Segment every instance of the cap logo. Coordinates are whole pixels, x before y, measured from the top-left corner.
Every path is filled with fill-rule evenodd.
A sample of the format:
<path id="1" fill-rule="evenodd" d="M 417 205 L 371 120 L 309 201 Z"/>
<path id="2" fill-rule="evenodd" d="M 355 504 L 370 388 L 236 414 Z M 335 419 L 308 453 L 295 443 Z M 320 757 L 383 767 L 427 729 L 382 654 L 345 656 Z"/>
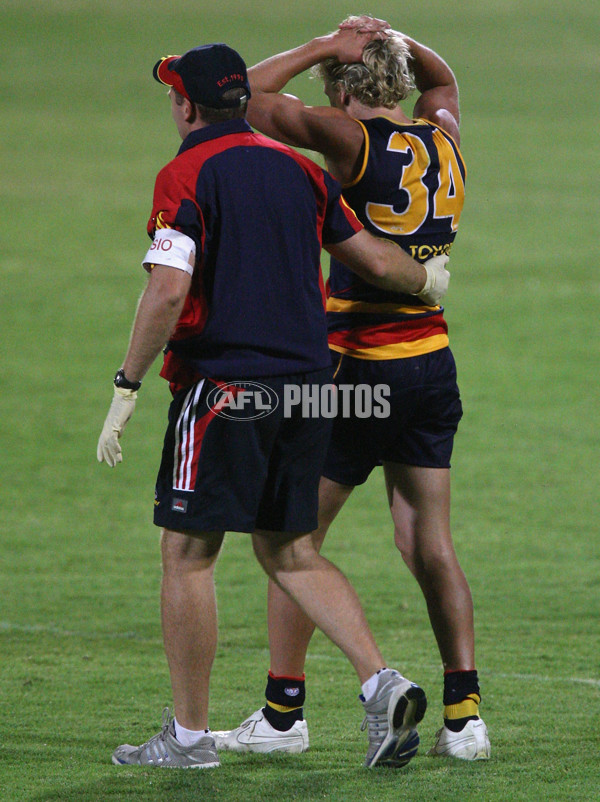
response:
<path id="1" fill-rule="evenodd" d="M 154 76 L 159 82 L 172 87 L 179 93 L 194 103 L 213 108 L 230 108 L 239 107 L 251 94 L 244 61 L 238 53 L 223 43 L 215 43 L 194 48 L 179 56 L 165 56 L 154 66 Z M 245 97 L 225 98 L 227 91 L 234 88 L 239 88 L 245 90 Z"/>
<path id="2" fill-rule="evenodd" d="M 232 82 L 245 82 L 245 77 L 239 73 L 235 73 L 225 77 L 219 81 L 217 81 L 217 86 L 222 87 Z"/>

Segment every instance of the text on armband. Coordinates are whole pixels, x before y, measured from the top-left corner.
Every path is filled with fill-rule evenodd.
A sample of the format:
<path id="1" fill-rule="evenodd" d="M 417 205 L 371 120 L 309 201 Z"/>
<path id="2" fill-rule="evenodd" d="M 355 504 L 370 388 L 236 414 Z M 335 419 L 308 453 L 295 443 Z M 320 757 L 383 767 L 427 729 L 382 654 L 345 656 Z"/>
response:
<path id="1" fill-rule="evenodd" d="M 153 241 L 150 250 L 153 251 L 168 251 L 172 248 L 173 242 L 169 239 L 163 239 L 156 237 Z"/>

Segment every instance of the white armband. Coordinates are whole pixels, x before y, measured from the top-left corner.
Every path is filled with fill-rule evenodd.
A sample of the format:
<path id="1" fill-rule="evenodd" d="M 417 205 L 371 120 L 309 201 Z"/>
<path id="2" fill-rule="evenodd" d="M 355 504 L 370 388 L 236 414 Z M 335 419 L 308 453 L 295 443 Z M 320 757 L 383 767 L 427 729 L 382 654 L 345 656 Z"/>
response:
<path id="1" fill-rule="evenodd" d="M 192 276 L 194 270 L 196 249 L 195 242 L 188 236 L 174 229 L 167 228 L 156 231 L 153 242 L 142 262 L 143 267 L 147 270 L 151 270 L 153 265 L 158 264 L 173 267 L 185 271 Z"/>

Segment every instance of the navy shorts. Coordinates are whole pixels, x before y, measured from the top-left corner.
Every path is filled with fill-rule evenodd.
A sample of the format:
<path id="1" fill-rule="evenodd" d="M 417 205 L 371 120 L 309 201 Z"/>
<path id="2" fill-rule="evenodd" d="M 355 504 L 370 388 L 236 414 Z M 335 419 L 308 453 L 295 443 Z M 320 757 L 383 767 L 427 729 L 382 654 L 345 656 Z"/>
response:
<path id="1" fill-rule="evenodd" d="M 375 417 L 337 416 L 334 422 L 330 445 L 324 469 L 324 476 L 339 483 L 354 486 L 365 482 L 374 467 L 386 461 L 422 467 L 449 468 L 454 436 L 463 413 L 456 378 L 456 368 L 453 356 L 448 347 L 424 355 L 394 360 L 362 360 L 334 352 L 335 384 L 340 385 L 387 385 L 390 389 L 389 401 L 390 413 L 388 417 Z M 350 414 L 356 408 L 350 403 Z"/>
<path id="2" fill-rule="evenodd" d="M 169 411 L 169 422 L 156 486 L 154 520 L 156 525 L 177 531 L 229 531 L 252 532 L 256 529 L 289 532 L 310 532 L 317 527 L 318 489 L 330 436 L 331 420 L 319 417 L 303 417 L 299 405 L 286 415 L 283 397 L 285 385 L 321 385 L 331 383 L 332 371 L 328 368 L 316 372 L 225 383 L 205 379 L 175 395 Z"/>

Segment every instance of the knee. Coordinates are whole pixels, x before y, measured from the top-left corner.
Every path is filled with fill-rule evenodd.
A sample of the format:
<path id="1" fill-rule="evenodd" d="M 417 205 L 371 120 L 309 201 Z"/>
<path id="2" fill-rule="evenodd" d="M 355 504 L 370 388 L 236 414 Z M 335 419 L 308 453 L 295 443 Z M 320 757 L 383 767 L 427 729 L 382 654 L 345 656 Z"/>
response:
<path id="1" fill-rule="evenodd" d="M 453 547 L 445 546 L 421 549 L 415 559 L 416 569 L 419 575 L 432 581 L 438 580 L 453 575 L 456 571 L 460 569 Z"/>
<path id="2" fill-rule="evenodd" d="M 458 565 L 456 555 L 452 543 L 446 539 L 433 542 L 425 540 L 424 542 L 410 530 L 404 530 L 396 528 L 394 534 L 395 544 L 401 554 L 404 561 L 415 576 L 433 576 L 453 571 Z"/>
<path id="3" fill-rule="evenodd" d="M 271 579 L 276 580 L 283 573 L 305 570 L 311 567 L 315 559 L 320 559 L 313 543 L 311 534 L 300 535 L 289 539 L 255 533 L 253 537 L 253 545 L 255 554 L 261 566 Z"/>
<path id="4" fill-rule="evenodd" d="M 161 536 L 161 551 L 163 568 L 163 572 L 175 572 L 189 570 L 203 570 L 214 566 L 219 552 L 223 537 L 223 533 L 206 533 L 202 535 L 194 536 L 180 532 L 163 529 Z"/>
<path id="5" fill-rule="evenodd" d="M 273 580 L 278 571 L 285 565 L 287 549 L 274 537 L 271 537 L 267 534 L 260 534 L 255 533 L 252 539 L 253 547 L 255 555 L 259 563 L 267 575 Z"/>
<path id="6" fill-rule="evenodd" d="M 415 540 L 411 529 L 395 527 L 394 532 L 394 540 L 396 547 L 399 551 L 405 563 L 413 573 L 415 572 L 416 548 Z"/>
<path id="7" fill-rule="evenodd" d="M 163 529 L 161 533 L 161 542 L 160 540 L 162 561 L 164 570 L 169 569 L 183 559 L 184 553 L 184 546 L 177 534 L 168 530 Z"/>

